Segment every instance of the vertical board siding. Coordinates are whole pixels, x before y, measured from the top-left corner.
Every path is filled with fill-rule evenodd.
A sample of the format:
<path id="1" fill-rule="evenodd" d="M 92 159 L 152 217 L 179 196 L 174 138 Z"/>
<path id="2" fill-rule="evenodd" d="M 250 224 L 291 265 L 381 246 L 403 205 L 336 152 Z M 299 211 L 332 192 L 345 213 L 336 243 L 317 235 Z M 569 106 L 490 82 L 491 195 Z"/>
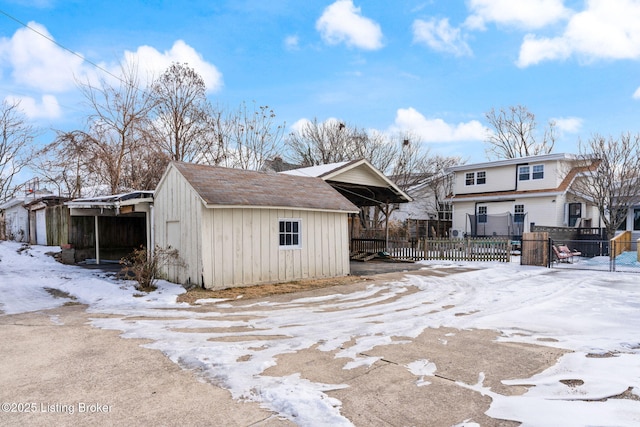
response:
<path id="1" fill-rule="evenodd" d="M 203 269 L 204 286 L 208 288 L 221 289 L 229 287 L 290 281 L 313 277 L 327 277 L 345 275 L 349 273 L 347 221 L 347 214 L 326 213 L 306 211 L 235 208 L 204 209 L 202 220 L 202 238 L 208 255 L 203 253 L 204 264 Z M 301 219 L 302 249 L 279 249 L 279 220 L 284 218 Z"/>
<path id="2" fill-rule="evenodd" d="M 169 243 L 168 229 L 170 224 L 179 229 L 176 246 L 187 267 L 176 269 L 165 268 L 163 272 L 169 280 L 179 283 L 191 282 L 209 288 L 220 289 L 229 287 L 281 282 L 313 277 L 329 277 L 349 274 L 347 214 L 283 209 L 231 208 L 206 208 L 197 193 L 175 168 L 171 167 L 156 191 L 154 207 L 156 244 L 161 247 L 167 247 Z M 302 249 L 279 249 L 279 223 L 280 218 L 301 218 Z"/>
<path id="3" fill-rule="evenodd" d="M 178 251 L 180 257 L 186 264 L 184 268 L 165 268 L 163 272 L 169 280 L 179 283 L 200 283 L 202 268 L 202 243 L 199 231 L 201 227 L 200 216 L 203 206 L 199 197 L 183 177 L 172 167 L 156 191 L 154 203 L 154 231 L 156 239 L 156 245 L 165 249 L 169 244 L 168 237 L 168 224 L 178 222 L 179 226 Z"/>

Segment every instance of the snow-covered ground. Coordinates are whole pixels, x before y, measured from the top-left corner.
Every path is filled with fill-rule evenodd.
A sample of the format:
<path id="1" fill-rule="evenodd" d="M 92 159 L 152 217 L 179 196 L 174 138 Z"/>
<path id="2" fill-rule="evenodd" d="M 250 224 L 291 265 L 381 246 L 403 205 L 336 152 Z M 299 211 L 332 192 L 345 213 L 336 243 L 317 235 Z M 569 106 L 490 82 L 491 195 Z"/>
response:
<path id="1" fill-rule="evenodd" d="M 515 264 L 484 263 L 464 264 L 478 269 L 458 274 L 425 276 L 407 274 L 404 281 L 370 286 L 364 290 L 313 298 L 298 298 L 288 302 L 248 302 L 240 306 L 236 302 L 231 317 L 229 301 L 207 301 L 208 311 L 191 310 L 175 301 L 183 287 L 161 281 L 159 290 L 141 297 L 131 282 L 116 281 L 102 273 L 59 264 L 44 253 L 52 248 L 35 246 L 18 254 L 19 244 L 0 241 L 0 310 L 4 315 L 53 308 L 70 300 L 53 296 L 47 289 L 56 289 L 76 298 L 77 302 L 88 304 L 90 312 L 117 315 L 92 320 L 95 327 L 121 330 L 125 336 L 152 340 L 146 347 L 158 349 L 183 368 L 196 368 L 209 380 L 230 390 L 234 398 L 255 400 L 302 425 L 318 425 L 318 419 L 331 426 L 352 424 L 340 412 L 340 402 L 324 393 L 345 385 L 313 383 L 296 375 L 277 377 L 262 375 L 263 371 L 276 363 L 276 356 L 309 348 L 319 343 L 320 351 L 337 351 L 337 357 L 347 357 L 344 369 L 375 363 L 376 359 L 358 356 L 377 346 L 402 342 L 391 337 L 416 337 L 427 328 L 493 329 L 501 331 L 501 340 L 552 346 L 574 351 L 563 356 L 556 365 L 531 378 L 511 380 L 507 384 L 535 385 L 522 396 L 501 396 L 483 385 L 484 374 L 479 371 L 477 384 L 458 384 L 493 398 L 488 416 L 519 421 L 527 425 L 597 425 L 601 426 L 640 425 L 640 401 L 632 399 L 604 399 L 632 390 L 632 396 L 640 397 L 640 274 L 521 267 Z M 416 386 L 429 387 L 428 377 L 439 368 L 428 360 L 417 360 L 406 367 L 416 376 Z M 453 268 L 453 264 L 425 262 L 423 267 L 438 272 Z M 559 381 L 578 379 L 584 383 L 569 387 Z"/>

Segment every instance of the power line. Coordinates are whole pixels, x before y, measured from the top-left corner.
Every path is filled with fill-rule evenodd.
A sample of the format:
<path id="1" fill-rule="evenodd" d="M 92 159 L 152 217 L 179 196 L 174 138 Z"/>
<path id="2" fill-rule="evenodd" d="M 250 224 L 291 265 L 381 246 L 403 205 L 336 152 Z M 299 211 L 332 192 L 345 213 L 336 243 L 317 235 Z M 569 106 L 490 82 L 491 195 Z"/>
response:
<path id="1" fill-rule="evenodd" d="M 58 42 L 54 39 L 32 27 L 18 19 L 1 9 L 0 10 L 0 14 L 4 15 L 10 19 L 42 37 L 66 51 L 77 57 L 81 59 L 85 62 L 89 64 L 112 77 L 124 84 L 129 85 L 137 90 L 144 92 L 145 91 L 137 87 L 111 72 L 103 67 L 75 52 Z"/>

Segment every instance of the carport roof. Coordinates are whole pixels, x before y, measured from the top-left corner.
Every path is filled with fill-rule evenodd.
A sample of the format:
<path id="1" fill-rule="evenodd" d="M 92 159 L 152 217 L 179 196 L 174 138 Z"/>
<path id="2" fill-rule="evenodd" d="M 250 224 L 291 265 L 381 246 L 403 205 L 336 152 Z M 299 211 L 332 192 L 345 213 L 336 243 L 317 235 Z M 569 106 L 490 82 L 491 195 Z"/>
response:
<path id="1" fill-rule="evenodd" d="M 383 203 L 404 203 L 412 201 L 411 197 L 403 191 L 392 181 L 365 159 L 320 165 L 281 172 L 281 174 L 297 176 L 310 176 L 320 178 L 328 183 L 352 202 L 359 206 L 374 206 Z"/>

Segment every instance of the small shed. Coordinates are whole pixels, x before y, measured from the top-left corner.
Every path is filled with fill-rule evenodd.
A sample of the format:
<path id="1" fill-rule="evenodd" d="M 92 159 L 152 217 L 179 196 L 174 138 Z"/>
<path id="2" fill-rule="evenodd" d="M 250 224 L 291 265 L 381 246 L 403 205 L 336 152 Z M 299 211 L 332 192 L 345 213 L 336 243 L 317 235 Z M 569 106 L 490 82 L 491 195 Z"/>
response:
<path id="1" fill-rule="evenodd" d="M 21 197 L 14 197 L 0 204 L 0 216 L 2 220 L 0 222 L 3 227 L 3 239 L 21 242 L 28 242 L 29 238 L 29 221 L 28 212 L 24 206 L 25 196 Z"/>
<path id="2" fill-rule="evenodd" d="M 41 196 L 33 195 L 25 199 L 24 206 L 28 212 L 29 236 L 29 243 L 32 244 L 54 246 L 60 246 L 68 243 L 69 209 L 63 204 L 70 198 L 50 194 Z"/>
<path id="3" fill-rule="evenodd" d="M 342 276 L 350 274 L 348 216 L 358 212 L 358 208 L 321 179 L 270 173 L 173 162 L 167 168 L 155 192 L 154 199 L 155 238 L 157 246 L 176 248 L 185 266 L 167 268 L 165 272 L 169 280 L 184 284 L 189 283 L 216 289 L 267 283 L 276 283 L 300 279 Z"/>

